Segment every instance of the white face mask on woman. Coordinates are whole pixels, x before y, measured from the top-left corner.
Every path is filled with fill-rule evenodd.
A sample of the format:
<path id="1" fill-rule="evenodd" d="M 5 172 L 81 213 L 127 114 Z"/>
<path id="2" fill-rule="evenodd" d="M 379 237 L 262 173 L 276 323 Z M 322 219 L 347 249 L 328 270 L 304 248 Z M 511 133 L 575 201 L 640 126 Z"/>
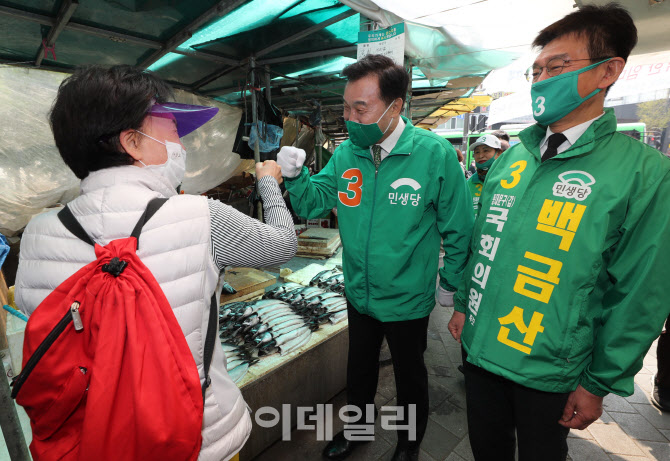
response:
<path id="1" fill-rule="evenodd" d="M 166 178 L 175 189 L 182 183 L 185 173 L 185 162 L 186 152 L 181 144 L 168 141 L 162 142 L 138 130 L 135 131 L 151 139 L 164 145 L 167 151 L 167 159 L 165 163 L 157 165 L 146 165 L 141 160 L 137 160 L 146 168 Z"/>

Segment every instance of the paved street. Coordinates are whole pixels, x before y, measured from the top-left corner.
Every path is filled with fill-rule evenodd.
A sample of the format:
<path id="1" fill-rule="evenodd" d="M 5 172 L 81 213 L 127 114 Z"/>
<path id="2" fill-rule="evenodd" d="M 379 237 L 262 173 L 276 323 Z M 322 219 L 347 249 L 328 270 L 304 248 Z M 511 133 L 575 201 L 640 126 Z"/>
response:
<path id="1" fill-rule="evenodd" d="M 670 414 L 661 412 L 650 404 L 651 378 L 656 369 L 655 343 L 644 360 L 644 366 L 635 379 L 635 393 L 627 398 L 611 395 L 605 398 L 603 416 L 585 431 L 571 431 L 568 441 L 570 458 L 575 461 L 619 461 L 670 460 Z M 469 461 L 474 459 L 469 446 L 465 410 L 465 399 L 463 377 L 456 367 L 461 363 L 460 348 L 447 331 L 447 324 L 453 310 L 437 307 L 430 317 L 428 347 L 425 357 L 429 375 L 430 397 L 430 415 L 426 434 L 422 444 L 421 461 Z M 293 431 L 291 441 L 277 443 L 255 459 L 259 461 L 298 460 L 319 460 L 325 442 L 317 442 L 314 431 Z M 390 460 L 395 447 L 395 433 L 383 430 L 378 420 L 375 441 L 360 447 L 349 459 L 357 461 Z M 380 371 L 380 379 L 376 401 L 377 406 L 395 404 L 395 387 L 391 363 L 383 362 Z M 346 404 L 346 397 L 343 391 L 331 401 L 334 406 L 334 412 Z M 336 421 L 334 425 L 335 433 L 342 429 L 342 422 Z"/>

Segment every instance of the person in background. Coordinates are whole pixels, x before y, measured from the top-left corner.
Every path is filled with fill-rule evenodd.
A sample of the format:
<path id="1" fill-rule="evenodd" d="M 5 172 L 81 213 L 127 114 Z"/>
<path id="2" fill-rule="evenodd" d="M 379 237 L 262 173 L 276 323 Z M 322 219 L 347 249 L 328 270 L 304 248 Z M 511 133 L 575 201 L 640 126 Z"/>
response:
<path id="1" fill-rule="evenodd" d="M 616 131 L 617 124 L 613 109 L 603 109 L 606 92 L 617 81 L 637 40 L 637 31 L 630 14 L 616 3 L 603 6 L 585 5 L 540 31 L 532 44 L 541 50 L 527 76 L 532 80 L 531 97 L 536 124 L 519 133 L 520 141 L 501 156 L 487 173 L 465 273 L 455 299 L 455 311 L 448 328 L 463 347 L 469 440 L 476 460 L 514 461 L 517 445 L 519 460 L 565 461 L 568 450 L 566 438 L 570 429 L 585 429 L 602 415 L 603 397 L 610 393 L 628 397 L 634 390 L 634 377 L 641 368 L 644 356 L 659 333 L 670 311 L 666 293 L 667 265 L 670 260 L 670 208 L 666 205 L 670 190 L 670 161 L 652 148 Z"/>
<path id="2" fill-rule="evenodd" d="M 101 67 L 95 66 L 77 70 L 62 82 L 49 117 L 56 145 L 65 163 L 81 181 L 81 195 L 69 203 L 68 207 L 95 243 L 105 245 L 114 239 L 130 236 L 134 226 L 152 199 L 161 197 L 169 199 L 144 227 L 139 240 L 152 243 L 139 246 L 137 254 L 155 277 L 166 296 L 185 335 L 201 377 L 204 382 L 203 361 L 204 339 L 211 299 L 217 290 L 220 272 L 228 265 L 257 267 L 283 263 L 295 255 L 297 242 L 292 219 L 281 196 L 279 184 L 282 180 L 280 169 L 273 160 L 255 165 L 259 191 L 263 200 L 267 225 L 255 220 L 218 201 L 197 195 L 178 195 L 177 191 L 184 177 L 187 154 L 180 139 L 212 118 L 218 109 L 167 102 L 173 97 L 171 88 L 154 74 L 129 66 Z M 22 237 L 16 284 L 16 304 L 29 315 L 52 290 L 96 257 L 93 247 L 71 234 L 60 221 L 56 210 L 38 215 L 29 222 Z M 209 373 L 211 382 L 206 392 L 200 456 L 201 461 L 228 459 L 242 448 L 251 431 L 251 420 L 247 406 L 239 390 L 226 373 L 224 349 L 216 345 Z"/>
<path id="3" fill-rule="evenodd" d="M 443 306 L 452 305 L 452 294 L 460 280 L 473 223 L 465 181 L 453 147 L 449 142 L 429 131 L 415 128 L 409 119 L 401 116 L 409 80 L 408 72 L 385 55 L 369 55 L 342 70 L 348 81 L 344 91 L 344 116 L 350 138 L 340 145 L 325 168 L 311 178 L 304 165 L 305 151 L 291 147 L 283 147 L 277 156 L 294 209 L 303 218 L 314 218 L 337 206 L 343 255 L 349 327 L 347 386 L 348 404 L 359 408 L 369 426 L 376 416 L 366 413 L 368 406 L 373 407 L 378 381 L 380 347 L 385 336 L 391 352 L 397 391 L 397 402 L 404 412 L 393 461 L 417 460 L 428 419 L 428 381 L 423 356 L 427 346 L 427 331 L 429 315 L 435 306 L 435 293 L 441 237 L 445 253 L 439 275 L 438 301 Z M 343 430 L 324 448 L 323 456 L 329 459 L 344 459 L 362 442 L 351 441 Z"/>
<path id="4" fill-rule="evenodd" d="M 476 163 L 473 158 L 473 160 L 468 168 L 468 169 L 466 172 L 466 177 L 468 177 L 468 178 L 475 174 L 477 170 L 476 165 Z"/>
<path id="5" fill-rule="evenodd" d="M 494 134 L 480 136 L 471 147 L 473 151 L 476 164 L 476 173 L 471 176 L 467 182 L 472 199 L 475 218 L 478 216 L 480 205 L 480 198 L 487 172 L 502 152 L 501 142 Z"/>
<path id="6" fill-rule="evenodd" d="M 497 137 L 501 142 L 501 148 L 502 152 L 504 152 L 508 149 L 510 148 L 510 137 L 508 133 L 506 131 L 502 130 L 497 130 L 490 133 L 493 135 Z"/>
<path id="7" fill-rule="evenodd" d="M 463 154 L 460 149 L 456 148 L 455 151 L 456 151 L 459 163 L 464 173 L 466 172 L 464 162 L 464 158 Z"/>

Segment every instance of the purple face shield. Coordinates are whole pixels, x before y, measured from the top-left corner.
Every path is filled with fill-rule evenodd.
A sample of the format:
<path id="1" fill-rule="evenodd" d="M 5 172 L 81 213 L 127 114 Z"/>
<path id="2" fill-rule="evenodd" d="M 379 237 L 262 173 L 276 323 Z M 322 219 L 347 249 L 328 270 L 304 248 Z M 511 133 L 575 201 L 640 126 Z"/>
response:
<path id="1" fill-rule="evenodd" d="M 163 118 L 175 119 L 177 123 L 177 131 L 180 138 L 190 133 L 206 123 L 216 115 L 219 109 L 216 107 L 211 107 L 170 102 L 171 103 L 154 104 L 149 112 L 150 115 Z"/>

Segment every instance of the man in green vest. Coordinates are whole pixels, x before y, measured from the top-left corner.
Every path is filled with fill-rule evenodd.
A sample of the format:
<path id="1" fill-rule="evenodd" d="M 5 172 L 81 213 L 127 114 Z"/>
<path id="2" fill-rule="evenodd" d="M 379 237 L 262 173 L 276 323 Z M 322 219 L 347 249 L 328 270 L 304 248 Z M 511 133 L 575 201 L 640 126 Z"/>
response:
<path id="1" fill-rule="evenodd" d="M 670 260 L 670 207 L 670 161 L 657 151 L 617 131 L 613 110 L 603 108 L 607 90 L 616 82 L 637 39 L 637 30 L 628 12 L 614 3 L 606 6 L 586 5 L 542 30 L 532 44 L 542 50 L 529 71 L 533 112 L 537 124 L 519 133 L 520 142 L 504 153 L 488 171 L 470 247 L 470 257 L 455 300 L 455 311 L 448 328 L 463 346 L 469 437 L 476 460 L 513 461 L 518 444 L 519 460 L 565 461 L 568 452 L 566 438 L 570 429 L 584 429 L 601 416 L 603 397 L 610 393 L 628 397 L 634 391 L 634 379 L 653 340 L 658 336 L 669 311 L 667 300 L 667 265 Z"/>
<path id="2" fill-rule="evenodd" d="M 298 215 L 305 218 L 317 217 L 336 206 L 343 249 L 343 266 L 348 303 L 349 343 L 347 382 L 347 401 L 364 415 L 355 423 L 374 431 L 373 423 L 377 413 L 374 402 L 378 379 L 380 347 L 385 336 L 392 356 L 398 404 L 403 410 L 402 422 L 397 426 L 398 442 L 392 461 L 417 460 L 428 417 L 428 381 L 423 356 L 427 346 L 428 317 L 435 305 L 435 291 L 441 238 L 445 252 L 443 267 L 439 269 L 438 301 L 444 306 L 452 304 L 452 296 L 461 279 L 474 220 L 463 173 L 450 143 L 432 132 L 414 127 L 409 119 L 401 116 L 409 79 L 407 72 L 386 56 L 370 55 L 343 69 L 343 74 L 348 80 L 344 93 L 344 115 L 350 139 L 340 145 L 322 171 L 311 177 L 303 165 L 305 152 L 293 147 L 284 147 L 277 156 L 293 206 Z M 324 458 L 340 460 L 349 455 L 362 439 L 349 436 L 345 427 L 324 449 Z"/>

